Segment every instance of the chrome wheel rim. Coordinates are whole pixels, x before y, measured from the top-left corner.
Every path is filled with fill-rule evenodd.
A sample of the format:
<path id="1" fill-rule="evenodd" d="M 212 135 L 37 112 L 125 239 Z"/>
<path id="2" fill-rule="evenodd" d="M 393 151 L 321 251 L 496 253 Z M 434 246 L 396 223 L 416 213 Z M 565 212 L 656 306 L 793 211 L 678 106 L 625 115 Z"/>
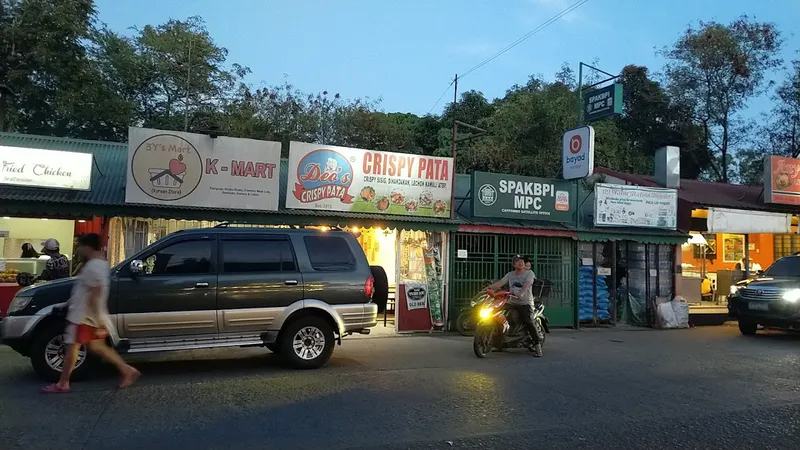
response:
<path id="1" fill-rule="evenodd" d="M 325 347 L 325 337 L 321 330 L 313 326 L 305 326 L 296 333 L 293 339 L 293 350 L 298 357 L 304 360 L 312 360 L 318 357 L 322 354 Z"/>
<path id="2" fill-rule="evenodd" d="M 63 371 L 64 361 L 64 355 L 66 351 L 67 345 L 64 341 L 64 335 L 56 335 L 47 343 L 44 356 L 48 367 L 58 372 Z M 86 350 L 85 346 L 81 346 L 78 355 L 74 369 L 76 369 L 82 365 L 86 358 Z"/>

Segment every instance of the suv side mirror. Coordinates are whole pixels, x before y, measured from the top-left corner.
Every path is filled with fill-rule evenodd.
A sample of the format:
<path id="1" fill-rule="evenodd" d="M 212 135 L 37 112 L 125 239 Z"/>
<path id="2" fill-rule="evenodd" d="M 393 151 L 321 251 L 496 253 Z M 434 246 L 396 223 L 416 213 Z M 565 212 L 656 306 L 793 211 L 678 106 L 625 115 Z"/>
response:
<path id="1" fill-rule="evenodd" d="M 757 276 L 759 277 L 764 275 L 764 270 L 758 270 L 756 273 Z"/>
<path id="2" fill-rule="evenodd" d="M 142 260 L 134 260 L 129 264 L 129 268 L 130 274 L 134 277 L 141 275 L 144 271 L 144 265 Z"/>

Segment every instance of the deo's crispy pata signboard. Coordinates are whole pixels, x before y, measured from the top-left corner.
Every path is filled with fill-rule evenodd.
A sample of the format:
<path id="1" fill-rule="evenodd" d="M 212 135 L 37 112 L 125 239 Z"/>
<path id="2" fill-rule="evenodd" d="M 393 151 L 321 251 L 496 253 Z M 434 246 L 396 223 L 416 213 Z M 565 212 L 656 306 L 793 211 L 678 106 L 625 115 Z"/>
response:
<path id="1" fill-rule="evenodd" d="M 767 155 L 764 161 L 764 198 L 766 203 L 793 205 L 800 205 L 800 160 L 792 158 L 771 155 Z"/>
<path id="2" fill-rule="evenodd" d="M 290 149 L 286 206 L 291 208 L 437 217 L 449 217 L 454 174 L 453 159 L 410 154 L 383 152 L 351 148 L 291 142 Z"/>

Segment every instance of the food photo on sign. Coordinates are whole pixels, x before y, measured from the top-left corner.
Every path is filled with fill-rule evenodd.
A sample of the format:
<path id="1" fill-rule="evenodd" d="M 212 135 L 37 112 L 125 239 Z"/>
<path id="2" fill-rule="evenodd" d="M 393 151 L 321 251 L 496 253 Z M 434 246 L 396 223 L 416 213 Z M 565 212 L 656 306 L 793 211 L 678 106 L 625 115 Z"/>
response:
<path id="1" fill-rule="evenodd" d="M 287 208 L 312 209 L 434 217 L 449 217 L 454 175 L 453 158 L 448 158 L 375 151 L 351 148 L 292 142 L 290 146 L 288 186 L 286 204 Z"/>

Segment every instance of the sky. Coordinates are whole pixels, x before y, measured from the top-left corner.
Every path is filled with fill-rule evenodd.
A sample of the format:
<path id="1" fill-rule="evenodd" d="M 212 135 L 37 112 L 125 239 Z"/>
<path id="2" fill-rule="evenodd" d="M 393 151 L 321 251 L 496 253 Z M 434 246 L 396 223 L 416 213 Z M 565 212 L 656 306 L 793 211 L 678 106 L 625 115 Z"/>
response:
<path id="1" fill-rule="evenodd" d="M 132 35 L 130 28 L 200 15 L 217 44 L 229 50 L 229 63 L 238 63 L 252 68 L 248 82 L 256 86 L 281 84 L 285 79 L 303 92 L 337 92 L 347 98 L 381 99 L 381 108 L 387 112 L 438 113 L 452 98 L 452 89 L 446 91 L 456 72 L 462 74 L 564 10 L 577 0 L 281 0 L 96 0 L 98 19 L 116 31 Z M 578 62 L 597 62 L 597 68 L 616 74 L 627 64 L 645 65 L 658 73 L 664 62 L 655 51 L 673 43 L 689 25 L 700 20 L 727 23 L 743 14 L 777 24 L 785 39 L 783 58 L 800 60 L 800 37 L 791 31 L 800 32 L 800 0 L 591 0 L 458 82 L 460 92 L 476 89 L 490 98 L 501 97 L 511 85 L 525 83 L 532 73 L 551 79 L 565 61 L 577 72 Z M 772 103 L 766 96 L 749 104 L 749 115 L 767 111 Z"/>

